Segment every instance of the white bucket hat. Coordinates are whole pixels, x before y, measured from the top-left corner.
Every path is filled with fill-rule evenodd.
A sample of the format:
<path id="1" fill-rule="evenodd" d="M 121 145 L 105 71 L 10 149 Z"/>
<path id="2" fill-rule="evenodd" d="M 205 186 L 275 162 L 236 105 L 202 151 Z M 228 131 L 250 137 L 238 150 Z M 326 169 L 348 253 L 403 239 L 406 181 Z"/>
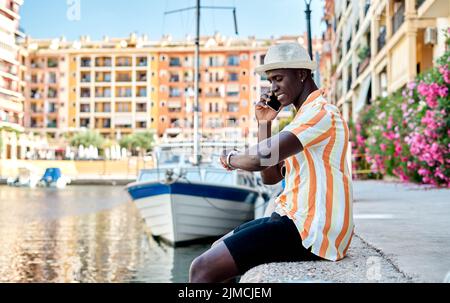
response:
<path id="1" fill-rule="evenodd" d="M 306 69 L 315 70 L 317 66 L 316 62 L 312 61 L 309 55 L 305 49 L 297 43 L 284 43 L 271 46 L 268 50 L 264 60 L 264 64 L 256 67 L 255 71 L 262 76 L 267 71 L 277 69 Z"/>

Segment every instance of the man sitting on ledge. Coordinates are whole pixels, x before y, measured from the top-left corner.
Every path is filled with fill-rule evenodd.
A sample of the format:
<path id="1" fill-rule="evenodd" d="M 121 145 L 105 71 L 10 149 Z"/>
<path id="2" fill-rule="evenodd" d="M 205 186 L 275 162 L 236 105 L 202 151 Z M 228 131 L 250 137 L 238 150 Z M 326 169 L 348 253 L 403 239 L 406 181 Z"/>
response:
<path id="1" fill-rule="evenodd" d="M 305 49 L 296 43 L 284 43 L 270 47 L 265 58 L 263 65 L 257 67 L 256 71 L 261 74 L 266 74 L 271 86 L 272 102 L 269 94 L 263 94 L 256 106 L 256 117 L 258 121 L 258 144 L 243 153 L 235 151 L 224 151 L 220 161 L 227 170 L 241 169 L 248 171 L 260 171 L 265 184 L 276 184 L 285 178 L 285 189 L 275 202 L 275 207 L 270 217 L 258 219 L 243 224 L 214 243 L 211 248 L 198 257 L 192 262 L 190 270 L 190 282 L 222 282 L 243 274 L 251 268 L 264 263 L 315 260 L 339 261 L 345 256 L 353 235 L 354 226 L 352 215 L 352 181 L 346 158 L 349 139 L 348 127 L 337 107 L 326 102 L 313 80 L 312 73 L 317 64 L 311 60 Z M 296 109 L 296 114 L 292 122 L 279 133 L 271 137 L 271 123 L 282 108 L 292 104 Z M 279 109 L 272 105 L 274 97 L 282 104 Z"/>

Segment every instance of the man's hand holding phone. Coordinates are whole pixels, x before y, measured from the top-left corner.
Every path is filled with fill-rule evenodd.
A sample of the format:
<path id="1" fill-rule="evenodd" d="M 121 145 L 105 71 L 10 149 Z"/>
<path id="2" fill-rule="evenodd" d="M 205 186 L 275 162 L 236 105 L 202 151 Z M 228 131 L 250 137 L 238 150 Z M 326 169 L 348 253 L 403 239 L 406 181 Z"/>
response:
<path id="1" fill-rule="evenodd" d="M 260 100 L 256 105 L 255 111 L 256 115 L 256 119 L 259 121 L 271 121 L 275 119 L 282 107 L 281 103 L 279 102 L 277 98 L 273 93 L 268 92 L 262 94 Z"/>

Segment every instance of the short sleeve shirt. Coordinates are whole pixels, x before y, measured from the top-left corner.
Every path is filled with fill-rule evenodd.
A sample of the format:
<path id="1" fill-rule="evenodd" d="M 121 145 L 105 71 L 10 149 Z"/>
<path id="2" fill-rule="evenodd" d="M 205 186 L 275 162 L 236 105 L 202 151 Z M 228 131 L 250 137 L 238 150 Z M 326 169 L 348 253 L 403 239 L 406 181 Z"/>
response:
<path id="1" fill-rule="evenodd" d="M 346 158 L 349 140 L 349 132 L 348 127 L 337 107 L 326 102 L 319 89 L 311 94 L 303 104 L 291 123 L 282 130 L 290 132 L 298 138 L 303 147 L 303 151 L 285 160 L 286 171 L 284 192 L 276 199 L 276 211 L 289 216 L 294 222 L 300 233 L 304 247 L 310 250 L 315 254 L 323 258 L 334 261 L 343 259 L 350 244 L 354 229 L 352 207 L 352 181 Z"/>

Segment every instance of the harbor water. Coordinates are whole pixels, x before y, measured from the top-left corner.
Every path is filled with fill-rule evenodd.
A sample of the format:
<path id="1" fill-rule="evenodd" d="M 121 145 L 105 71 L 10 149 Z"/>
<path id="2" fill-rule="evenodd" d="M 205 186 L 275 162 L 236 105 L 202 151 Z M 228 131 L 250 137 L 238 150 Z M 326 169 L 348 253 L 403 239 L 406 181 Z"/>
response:
<path id="1" fill-rule="evenodd" d="M 187 282 L 190 262 L 210 246 L 205 244 L 179 248 L 173 248 L 154 240 L 148 233 L 137 210 L 128 197 L 122 186 L 69 186 L 65 189 L 37 188 L 17 188 L 0 185 L 0 282 Z"/>

